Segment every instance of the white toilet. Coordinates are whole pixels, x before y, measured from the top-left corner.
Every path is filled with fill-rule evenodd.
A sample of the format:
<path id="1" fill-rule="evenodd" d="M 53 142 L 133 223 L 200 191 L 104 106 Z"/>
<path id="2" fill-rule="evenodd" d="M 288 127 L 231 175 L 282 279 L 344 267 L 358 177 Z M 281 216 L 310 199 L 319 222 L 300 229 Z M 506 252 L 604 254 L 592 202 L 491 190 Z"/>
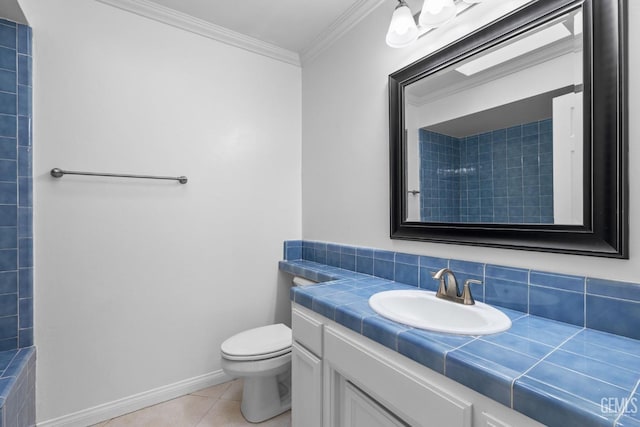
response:
<path id="1" fill-rule="evenodd" d="M 267 420 L 291 408 L 291 359 L 292 333 L 290 328 L 283 324 L 275 324 L 256 328 L 241 332 L 227 339 L 221 346 L 221 367 L 230 376 L 237 378 L 243 378 L 244 384 L 241 406 L 241 412 L 247 421 L 255 423 Z M 304 285 L 316 283 L 297 277 L 293 281 L 294 285 Z"/>

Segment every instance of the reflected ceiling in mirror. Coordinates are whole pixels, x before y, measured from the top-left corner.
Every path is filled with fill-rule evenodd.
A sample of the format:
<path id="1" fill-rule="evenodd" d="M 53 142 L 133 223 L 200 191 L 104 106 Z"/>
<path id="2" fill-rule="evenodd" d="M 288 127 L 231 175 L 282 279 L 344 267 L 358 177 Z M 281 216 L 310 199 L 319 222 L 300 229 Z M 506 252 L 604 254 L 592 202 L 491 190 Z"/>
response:
<path id="1" fill-rule="evenodd" d="M 447 67 L 404 87 L 406 142 L 406 221 L 425 222 L 512 224 L 584 224 L 583 205 L 583 139 L 582 132 L 583 74 L 582 9 L 577 9 L 527 31 L 507 41 Z"/>

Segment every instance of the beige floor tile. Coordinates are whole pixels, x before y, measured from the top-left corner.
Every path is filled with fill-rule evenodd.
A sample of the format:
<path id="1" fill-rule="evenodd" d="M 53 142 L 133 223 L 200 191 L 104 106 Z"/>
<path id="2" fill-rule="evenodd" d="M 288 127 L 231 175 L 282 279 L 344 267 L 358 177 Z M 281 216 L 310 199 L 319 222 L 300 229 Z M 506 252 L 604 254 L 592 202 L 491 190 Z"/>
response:
<path id="1" fill-rule="evenodd" d="M 242 391 L 243 383 L 242 379 L 238 379 L 231 382 L 227 390 L 222 394 L 220 398 L 225 400 L 240 401 L 242 400 Z"/>
<path id="2" fill-rule="evenodd" d="M 243 418 L 240 409 L 240 401 L 226 400 L 220 399 L 209 411 L 196 427 L 247 427 L 251 426 L 272 427 L 291 427 L 291 413 L 288 411 L 280 415 L 262 423 L 250 423 Z"/>
<path id="3" fill-rule="evenodd" d="M 105 427 L 127 427 L 131 426 L 140 427 L 191 427 L 196 425 L 209 410 L 217 400 L 199 396 L 188 395 L 156 405 L 110 420 Z"/>
<path id="4" fill-rule="evenodd" d="M 193 395 L 212 398 L 217 399 L 221 397 L 225 392 L 231 386 L 232 382 L 227 382 L 210 387 L 191 393 Z"/>

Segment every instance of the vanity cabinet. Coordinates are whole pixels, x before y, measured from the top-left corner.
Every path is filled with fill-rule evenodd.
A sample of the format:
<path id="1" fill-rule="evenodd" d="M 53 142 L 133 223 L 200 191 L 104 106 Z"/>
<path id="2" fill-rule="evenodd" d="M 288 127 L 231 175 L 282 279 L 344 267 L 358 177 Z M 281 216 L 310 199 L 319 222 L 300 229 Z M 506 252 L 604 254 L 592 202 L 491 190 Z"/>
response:
<path id="1" fill-rule="evenodd" d="M 324 317 L 295 303 L 292 315 L 292 325 L 294 341 L 292 357 L 293 379 L 293 394 L 292 417 L 293 427 L 389 427 L 393 426 L 456 427 L 541 427 L 541 424 L 391 350 Z"/>

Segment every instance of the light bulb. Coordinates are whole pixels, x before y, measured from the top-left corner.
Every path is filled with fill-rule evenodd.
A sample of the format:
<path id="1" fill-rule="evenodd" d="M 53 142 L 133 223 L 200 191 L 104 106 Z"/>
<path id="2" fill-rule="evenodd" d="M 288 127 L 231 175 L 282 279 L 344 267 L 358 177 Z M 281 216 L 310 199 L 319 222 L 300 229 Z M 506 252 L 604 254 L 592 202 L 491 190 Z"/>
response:
<path id="1" fill-rule="evenodd" d="M 417 25 L 416 24 L 411 11 L 405 1 L 401 0 L 394 11 L 390 25 L 386 37 L 386 42 L 390 47 L 399 48 L 408 46 L 417 39 L 418 33 Z"/>
<path id="2" fill-rule="evenodd" d="M 446 23 L 456 15 L 456 7 L 453 0 L 425 0 L 419 19 L 420 26 L 430 27 L 432 28 L 440 26 Z"/>

